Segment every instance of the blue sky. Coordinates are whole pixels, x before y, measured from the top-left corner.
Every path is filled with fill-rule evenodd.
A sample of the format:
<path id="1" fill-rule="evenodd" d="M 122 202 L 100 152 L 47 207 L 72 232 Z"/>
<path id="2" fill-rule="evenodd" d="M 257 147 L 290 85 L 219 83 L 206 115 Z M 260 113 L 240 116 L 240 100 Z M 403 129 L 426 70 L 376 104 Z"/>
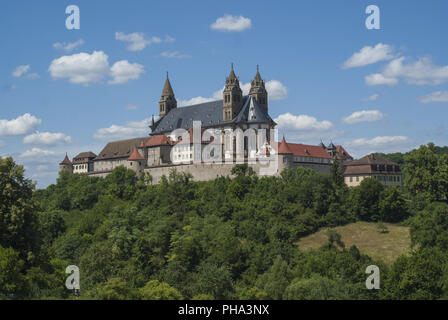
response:
<path id="1" fill-rule="evenodd" d="M 87 1 L 19 1 L 3 2 L 0 14 L 0 37 L 3 41 L 0 56 L 0 156 L 13 156 L 26 170 L 26 174 L 42 187 L 55 182 L 58 164 L 68 151 L 70 158 L 82 151 L 99 152 L 108 141 L 148 135 L 147 125 L 152 114 L 158 115 L 158 102 L 167 70 L 180 106 L 219 97 L 232 61 L 242 84 L 246 86 L 253 77 L 258 63 L 270 95 L 269 111 L 288 141 L 317 144 L 321 141 L 341 144 L 356 157 L 375 151 L 385 152 L 406 151 L 431 141 L 439 145 L 448 145 L 448 50 L 446 17 L 448 6 L 447 1 L 366 1 L 358 0 L 336 1 Z M 367 5 L 377 5 L 380 10 L 380 30 L 368 30 L 365 26 Z M 67 5 L 77 5 L 80 10 L 80 30 L 68 30 L 65 25 Z"/>

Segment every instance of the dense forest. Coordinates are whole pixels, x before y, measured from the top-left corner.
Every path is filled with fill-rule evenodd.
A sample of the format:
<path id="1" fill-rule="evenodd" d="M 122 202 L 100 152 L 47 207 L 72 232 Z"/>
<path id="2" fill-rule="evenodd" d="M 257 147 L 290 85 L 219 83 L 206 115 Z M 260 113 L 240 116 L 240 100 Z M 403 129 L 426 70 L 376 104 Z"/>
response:
<path id="1" fill-rule="evenodd" d="M 303 168 L 284 170 L 280 177 L 258 177 L 246 165 L 236 165 L 233 169 L 234 178 L 222 177 L 206 182 L 195 182 L 190 176 L 173 171 L 157 185 L 151 184 L 151 175 L 136 176 L 134 172 L 120 166 L 104 179 L 62 172 L 54 185 L 42 190 L 35 190 L 34 184 L 26 177 L 22 166 L 16 164 L 12 158 L 0 158 L 0 299 L 443 299 L 448 297 L 448 160 L 447 147 L 439 148 L 430 143 L 404 155 L 386 155 L 400 163 L 405 174 L 404 188 L 385 187 L 376 179 L 365 179 L 359 187 L 349 188 L 344 185 L 339 162 L 335 161 L 329 176 Z M 327 243 L 317 250 L 302 251 L 295 243 L 302 237 L 311 234 L 324 227 L 334 227 L 356 221 L 389 222 L 410 226 L 412 245 L 411 254 L 399 257 L 391 266 L 363 254 L 354 246 L 347 248 L 338 233 L 330 229 Z M 79 266 L 81 288 L 77 296 L 65 287 L 67 265 Z M 366 290 L 366 270 L 368 265 L 377 265 L 381 273 L 381 290 Z"/>

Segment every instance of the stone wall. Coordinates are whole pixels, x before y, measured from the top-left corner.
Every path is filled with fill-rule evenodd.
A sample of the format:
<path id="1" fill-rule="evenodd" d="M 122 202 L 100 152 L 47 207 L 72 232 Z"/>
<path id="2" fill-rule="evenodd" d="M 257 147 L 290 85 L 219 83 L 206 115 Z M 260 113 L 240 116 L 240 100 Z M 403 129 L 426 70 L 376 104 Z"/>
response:
<path id="1" fill-rule="evenodd" d="M 224 177 L 228 176 L 232 177 L 231 170 L 237 164 L 233 163 L 217 163 L 211 164 L 203 163 L 193 164 L 185 164 L 177 165 L 163 166 L 148 168 L 144 169 L 144 172 L 148 172 L 152 175 L 154 184 L 159 183 L 160 179 L 164 174 L 167 178 L 171 171 L 175 170 L 180 173 L 182 172 L 186 173 L 190 173 L 193 177 L 193 181 L 205 181 L 212 180 L 223 175 Z M 250 164 L 250 165 L 258 175 L 264 175 L 262 168 L 267 168 L 267 166 L 259 163 Z M 279 173 L 277 169 L 273 175 L 278 175 Z"/>

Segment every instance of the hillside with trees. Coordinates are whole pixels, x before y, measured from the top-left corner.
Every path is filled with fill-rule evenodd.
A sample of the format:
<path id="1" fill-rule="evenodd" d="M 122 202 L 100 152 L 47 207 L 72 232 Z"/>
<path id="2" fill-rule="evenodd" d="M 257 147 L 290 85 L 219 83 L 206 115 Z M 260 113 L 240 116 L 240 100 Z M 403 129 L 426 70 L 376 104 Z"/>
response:
<path id="1" fill-rule="evenodd" d="M 236 165 L 233 170 L 234 178 L 222 177 L 206 182 L 194 182 L 191 176 L 173 171 L 157 185 L 152 185 L 150 175 L 137 177 L 133 171 L 118 166 L 107 178 L 94 178 L 62 172 L 54 185 L 38 191 L 12 158 L 0 158 L 0 299 L 436 299 L 448 297 L 447 257 L 448 241 L 448 156 L 439 152 L 431 143 L 403 156 L 403 166 L 406 176 L 404 189 L 385 187 L 376 179 L 365 179 L 359 187 L 349 188 L 342 182 L 340 169 L 333 167 L 331 175 L 323 175 L 309 169 L 287 169 L 278 177 L 258 177 L 246 165 Z M 319 248 L 305 251 L 295 245 L 300 239 L 321 229 L 346 225 L 357 221 L 392 223 L 410 226 L 412 254 L 400 256 L 392 265 L 360 253 L 356 246 L 346 247 L 337 231 L 328 232 L 328 242 Z M 79 298 L 65 288 L 65 268 L 69 265 L 79 266 L 81 287 Z M 366 268 L 375 264 L 381 269 L 381 290 L 366 290 Z"/>

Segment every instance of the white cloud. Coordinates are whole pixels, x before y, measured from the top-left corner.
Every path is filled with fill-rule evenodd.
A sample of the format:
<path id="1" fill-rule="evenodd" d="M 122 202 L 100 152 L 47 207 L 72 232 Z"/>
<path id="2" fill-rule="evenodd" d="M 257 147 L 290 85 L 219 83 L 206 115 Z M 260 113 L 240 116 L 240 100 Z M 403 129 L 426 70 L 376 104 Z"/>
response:
<path id="1" fill-rule="evenodd" d="M 175 41 L 175 38 L 171 37 L 167 35 L 164 40 L 164 42 L 170 43 Z"/>
<path id="2" fill-rule="evenodd" d="M 384 76 L 383 74 L 378 73 L 376 74 L 372 74 L 365 77 L 365 81 L 367 85 L 371 86 L 380 85 L 387 85 L 391 86 L 399 84 L 398 83 L 398 79 L 394 78 L 389 78 Z"/>
<path id="3" fill-rule="evenodd" d="M 28 113 L 24 113 L 26 114 L 20 116 L 15 119 L 10 120 L 0 119 L 0 136 L 10 136 L 23 135 L 33 131 L 37 126 L 41 124 L 41 120 L 33 116 Z"/>
<path id="4" fill-rule="evenodd" d="M 112 125 L 107 128 L 101 128 L 97 130 L 94 134 L 94 138 L 98 140 L 114 140 L 147 136 L 150 130 L 149 126 L 151 123 L 151 118 L 148 118 L 141 121 L 128 122 L 123 125 Z"/>
<path id="5" fill-rule="evenodd" d="M 280 115 L 273 120 L 278 124 L 278 129 L 285 130 L 306 130 L 325 131 L 331 129 L 334 125 L 328 120 L 319 121 L 314 117 L 306 115 L 294 115 L 288 112 Z"/>
<path id="6" fill-rule="evenodd" d="M 367 46 L 363 47 L 360 51 L 353 54 L 342 66 L 343 69 L 346 69 L 355 67 L 359 67 L 368 65 L 373 64 L 380 61 L 389 60 L 394 58 L 393 54 L 393 48 L 387 44 L 378 43 L 375 47 Z"/>
<path id="7" fill-rule="evenodd" d="M 362 138 L 356 139 L 352 141 L 346 142 L 345 144 L 358 158 L 366 154 L 377 152 L 382 152 L 386 153 L 395 152 L 402 152 L 407 151 L 415 147 L 415 142 L 406 136 L 379 136 L 370 139 L 366 138 Z"/>
<path id="8" fill-rule="evenodd" d="M 207 98 L 200 96 L 197 97 L 195 97 L 188 100 L 179 100 L 178 102 L 178 106 L 181 107 L 199 104 L 216 100 L 220 99 L 211 98 Z"/>
<path id="9" fill-rule="evenodd" d="M 379 94 L 374 94 L 370 96 L 367 98 L 361 100 L 363 101 L 373 101 L 377 100 L 377 99 L 379 96 Z"/>
<path id="10" fill-rule="evenodd" d="M 111 71 L 111 76 L 114 78 L 107 83 L 112 84 L 120 84 L 128 82 L 130 80 L 134 80 L 139 78 L 140 74 L 144 73 L 144 69 L 143 65 L 135 63 L 130 63 L 126 60 L 122 60 L 117 62 L 112 66 Z"/>
<path id="11" fill-rule="evenodd" d="M 172 42 L 176 40 L 170 36 L 166 36 L 164 40 L 159 37 L 154 36 L 148 39 L 147 39 L 143 33 L 139 33 L 135 32 L 134 33 L 126 34 L 122 32 L 116 32 L 115 36 L 116 40 L 123 41 L 129 43 L 126 50 L 133 51 L 141 51 L 147 46 L 153 43 Z"/>
<path id="12" fill-rule="evenodd" d="M 24 137 L 23 142 L 24 144 L 43 145 L 54 145 L 71 143 L 71 137 L 61 133 L 39 132 L 35 132 L 35 133 L 28 135 Z"/>
<path id="13" fill-rule="evenodd" d="M 366 83 L 369 85 L 388 85 L 397 84 L 400 78 L 404 80 L 406 83 L 414 85 L 438 85 L 448 81 L 448 66 L 435 66 L 428 57 L 418 59 L 417 61 L 405 64 L 406 57 L 401 57 L 393 60 L 385 67 L 382 73 L 370 75 L 366 77 Z"/>
<path id="14" fill-rule="evenodd" d="M 177 51 L 165 51 L 160 54 L 160 57 L 169 58 L 174 58 L 181 59 L 188 58 L 192 58 L 192 56 L 187 54 L 183 54 Z"/>
<path id="15" fill-rule="evenodd" d="M 111 76 L 113 79 L 108 82 L 112 84 L 124 83 L 132 79 L 137 79 L 144 70 L 142 65 L 135 63 L 131 64 L 126 60 L 117 61 L 112 67 L 109 66 L 108 57 L 103 51 L 95 51 L 91 54 L 87 53 L 80 53 L 67 56 L 63 56 L 57 59 L 53 60 L 48 70 L 53 78 L 58 79 L 68 78 L 71 83 L 87 85 L 91 83 L 95 83 L 100 81 L 106 76 Z"/>
<path id="16" fill-rule="evenodd" d="M 21 160 L 26 161 L 26 160 L 33 161 L 38 161 L 43 160 L 43 157 L 46 157 L 55 155 L 56 153 L 53 151 L 42 149 L 36 147 L 29 150 L 27 150 L 18 156 Z"/>
<path id="17" fill-rule="evenodd" d="M 342 122 L 346 124 L 352 124 L 364 122 L 373 122 L 378 121 L 384 118 L 384 114 L 383 114 L 378 110 L 361 110 L 363 111 L 359 111 L 355 112 L 348 116 L 343 118 Z"/>
<path id="18" fill-rule="evenodd" d="M 271 81 L 266 82 L 266 91 L 267 89 L 269 99 L 274 100 L 281 100 L 286 98 L 288 92 L 286 87 L 279 81 L 275 80 L 271 80 Z"/>
<path id="19" fill-rule="evenodd" d="M 125 110 L 136 110 L 138 107 L 138 105 L 134 104 L 129 104 L 125 106 Z"/>
<path id="20" fill-rule="evenodd" d="M 433 102 L 448 102 L 448 91 L 438 91 L 429 94 L 422 97 L 419 97 L 418 99 L 421 103 L 425 104 Z"/>
<path id="21" fill-rule="evenodd" d="M 31 79 L 38 79 L 40 76 L 36 73 L 31 73 L 27 75 L 26 78 Z"/>
<path id="22" fill-rule="evenodd" d="M 68 43 L 63 42 L 63 43 L 58 42 L 53 44 L 53 47 L 56 49 L 63 50 L 67 52 L 71 52 L 72 51 L 76 48 L 84 44 L 84 40 L 82 39 L 80 39 L 74 42 Z"/>
<path id="23" fill-rule="evenodd" d="M 268 93 L 268 98 L 270 101 L 286 99 L 288 91 L 286 87 L 280 81 L 276 80 L 271 80 L 265 83 L 266 89 Z M 181 100 L 181 106 L 191 105 L 196 103 L 200 103 L 217 100 L 223 100 L 223 91 L 225 87 L 223 85 L 223 88 L 214 92 L 210 98 L 201 96 L 195 97 L 189 100 Z M 241 83 L 240 85 L 243 95 L 248 95 L 250 90 L 251 84 L 250 82 L 246 83 Z"/>
<path id="24" fill-rule="evenodd" d="M 57 79 L 68 78 L 71 83 L 80 84 L 87 84 L 100 81 L 105 75 L 109 74 L 110 68 L 108 61 L 108 56 L 102 51 L 95 51 L 91 54 L 87 53 L 80 53 L 67 56 L 63 56 L 57 59 L 53 60 L 48 70 L 53 78 Z"/>
<path id="25" fill-rule="evenodd" d="M 211 28 L 215 30 L 226 31 L 242 31 L 251 27 L 251 19 L 243 17 L 242 15 L 239 16 L 225 15 L 224 16 L 217 19 L 211 26 Z"/>
<path id="26" fill-rule="evenodd" d="M 29 71 L 30 67 L 29 65 L 20 65 L 14 70 L 12 74 L 13 76 L 18 78 L 25 74 Z"/>

